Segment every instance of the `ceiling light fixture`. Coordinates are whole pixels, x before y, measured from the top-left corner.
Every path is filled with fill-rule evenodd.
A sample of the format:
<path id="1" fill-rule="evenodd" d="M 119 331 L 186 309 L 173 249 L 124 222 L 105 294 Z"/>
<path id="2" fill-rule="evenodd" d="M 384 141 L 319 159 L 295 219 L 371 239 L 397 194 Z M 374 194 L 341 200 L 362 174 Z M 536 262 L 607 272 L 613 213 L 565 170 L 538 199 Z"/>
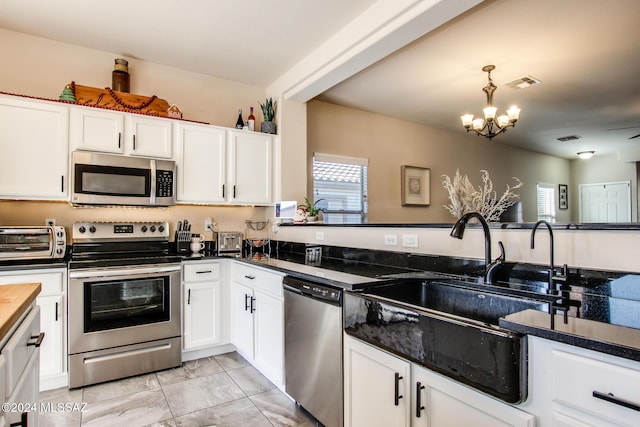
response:
<path id="1" fill-rule="evenodd" d="M 595 151 L 581 151 L 583 152 L 578 152 L 577 154 L 580 158 L 585 160 L 588 159 L 589 159 L 594 155 Z"/>
<path id="2" fill-rule="evenodd" d="M 484 136 L 490 140 L 497 135 L 505 131 L 509 127 L 514 127 L 519 117 L 520 109 L 514 105 L 507 110 L 507 114 L 496 117 L 497 107 L 493 107 L 493 94 L 497 88 L 493 83 L 491 76 L 491 72 L 495 69 L 495 65 L 486 65 L 481 70 L 488 73 L 488 84 L 482 90 L 486 93 L 487 101 L 487 105 L 483 110 L 484 118 L 476 118 L 471 114 L 466 114 L 461 116 L 462 124 L 468 132 L 473 131 L 479 136 Z"/>

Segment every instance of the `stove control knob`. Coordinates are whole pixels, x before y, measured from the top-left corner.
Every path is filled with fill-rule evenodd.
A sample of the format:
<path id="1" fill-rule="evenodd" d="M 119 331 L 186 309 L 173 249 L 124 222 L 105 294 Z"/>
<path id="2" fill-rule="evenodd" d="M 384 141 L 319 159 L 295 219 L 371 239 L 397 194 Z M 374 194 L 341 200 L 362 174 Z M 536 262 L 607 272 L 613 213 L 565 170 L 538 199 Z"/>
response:
<path id="1" fill-rule="evenodd" d="M 152 225 L 151 227 L 150 225 L 150 230 L 151 232 L 155 232 L 156 231 L 156 227 Z"/>
<path id="2" fill-rule="evenodd" d="M 90 226 L 89 231 L 91 233 L 95 233 L 96 231 L 96 227 L 94 226 Z"/>
<path id="3" fill-rule="evenodd" d="M 57 254 L 59 255 L 63 254 L 64 250 L 62 248 L 58 248 L 56 251 Z"/>
<path id="4" fill-rule="evenodd" d="M 148 226 L 144 225 L 141 227 L 141 231 L 143 232 L 146 232 L 147 231 L 147 227 Z"/>
<path id="5" fill-rule="evenodd" d="M 165 229 L 163 225 L 161 225 L 158 227 L 158 231 L 162 233 Z"/>
<path id="6" fill-rule="evenodd" d="M 80 226 L 78 230 L 80 233 L 84 233 L 86 232 L 86 228 L 84 226 Z"/>

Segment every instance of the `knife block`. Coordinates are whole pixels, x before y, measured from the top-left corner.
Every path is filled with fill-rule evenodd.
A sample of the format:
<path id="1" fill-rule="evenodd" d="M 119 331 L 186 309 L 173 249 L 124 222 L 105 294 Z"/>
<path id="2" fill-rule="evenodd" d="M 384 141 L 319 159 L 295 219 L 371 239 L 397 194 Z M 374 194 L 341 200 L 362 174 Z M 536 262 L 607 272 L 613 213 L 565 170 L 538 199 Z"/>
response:
<path id="1" fill-rule="evenodd" d="M 190 249 L 190 235 L 191 237 L 190 231 L 176 231 L 175 234 L 176 252 L 179 254 L 189 253 Z"/>

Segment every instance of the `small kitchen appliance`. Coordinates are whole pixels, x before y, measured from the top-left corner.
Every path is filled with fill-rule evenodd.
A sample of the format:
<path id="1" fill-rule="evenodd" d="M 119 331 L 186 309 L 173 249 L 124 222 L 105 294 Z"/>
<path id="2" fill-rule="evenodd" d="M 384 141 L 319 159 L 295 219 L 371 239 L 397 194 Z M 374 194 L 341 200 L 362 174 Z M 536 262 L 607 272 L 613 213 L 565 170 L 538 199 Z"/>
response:
<path id="1" fill-rule="evenodd" d="M 64 227 L 60 226 L 8 226 L 4 227 L 0 227 L 0 261 L 19 260 L 52 259 L 63 259 L 66 253 L 66 233 Z"/>
<path id="2" fill-rule="evenodd" d="M 169 228 L 167 222 L 78 222 L 73 224 L 72 235 L 73 248 L 69 268 L 68 324 L 69 356 L 69 387 L 73 388 L 173 367 L 181 364 L 180 257 L 169 254 Z"/>
<path id="3" fill-rule="evenodd" d="M 218 232 L 217 239 L 217 251 L 219 256 L 225 256 L 234 257 L 238 258 L 242 256 L 242 250 L 243 236 L 241 232 L 233 231 L 228 232 Z"/>

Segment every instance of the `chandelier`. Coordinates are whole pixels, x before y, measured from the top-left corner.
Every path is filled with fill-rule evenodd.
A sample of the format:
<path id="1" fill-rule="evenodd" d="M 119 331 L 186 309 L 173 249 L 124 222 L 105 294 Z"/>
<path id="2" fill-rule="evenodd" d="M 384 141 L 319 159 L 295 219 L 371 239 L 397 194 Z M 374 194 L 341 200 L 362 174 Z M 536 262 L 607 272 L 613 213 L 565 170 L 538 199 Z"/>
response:
<path id="1" fill-rule="evenodd" d="M 483 110 L 484 118 L 476 118 L 471 114 L 466 114 L 460 117 L 467 132 L 473 131 L 479 136 L 484 136 L 490 140 L 494 137 L 505 131 L 509 127 L 514 127 L 519 117 L 520 109 L 515 106 L 510 107 L 507 111 L 507 114 L 496 117 L 497 108 L 493 106 L 493 94 L 497 88 L 493 83 L 491 76 L 491 71 L 495 70 L 495 65 L 486 65 L 481 70 L 488 73 L 488 84 L 482 90 L 486 93 L 487 101 L 487 105 Z"/>

